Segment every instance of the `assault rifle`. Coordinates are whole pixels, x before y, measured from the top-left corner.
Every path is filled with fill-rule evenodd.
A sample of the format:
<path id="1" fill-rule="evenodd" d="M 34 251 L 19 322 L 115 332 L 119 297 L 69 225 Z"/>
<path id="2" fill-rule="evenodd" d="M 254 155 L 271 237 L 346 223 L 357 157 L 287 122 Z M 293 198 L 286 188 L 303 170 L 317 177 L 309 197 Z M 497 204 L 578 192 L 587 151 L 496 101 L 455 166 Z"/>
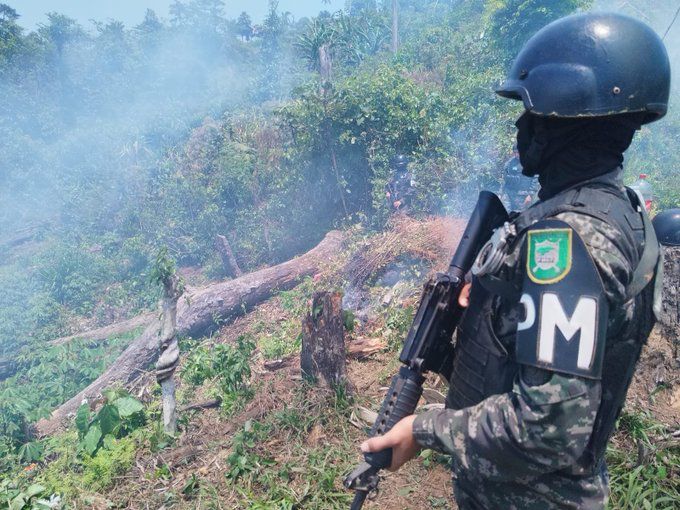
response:
<path id="1" fill-rule="evenodd" d="M 399 358 L 403 365 L 393 379 L 383 402 L 378 416 L 370 432 L 371 437 L 385 434 L 401 419 L 414 413 L 423 390 L 424 374 L 428 372 L 439 373 L 448 380 L 452 371 L 454 354 L 452 336 L 465 310 L 458 303 L 458 297 L 465 284 L 465 278 L 482 246 L 491 236 L 493 230 L 501 226 L 508 218 L 507 212 L 497 196 L 489 191 L 482 191 L 473 212 L 447 271 L 437 275 L 425 284 L 419 307 L 406 339 Z M 347 489 L 356 491 L 351 510 L 359 510 L 370 493 L 376 490 L 379 482 L 379 471 L 390 466 L 392 461 L 392 448 L 377 452 L 364 454 L 364 461 L 344 479 L 344 484 Z"/>

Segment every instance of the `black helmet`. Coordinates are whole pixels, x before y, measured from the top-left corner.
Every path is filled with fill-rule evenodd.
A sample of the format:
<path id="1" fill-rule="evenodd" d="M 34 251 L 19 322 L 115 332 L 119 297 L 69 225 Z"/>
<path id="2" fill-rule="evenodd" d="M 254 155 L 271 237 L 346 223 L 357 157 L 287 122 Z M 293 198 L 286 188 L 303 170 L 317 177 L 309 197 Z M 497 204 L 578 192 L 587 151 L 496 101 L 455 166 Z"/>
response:
<path id="1" fill-rule="evenodd" d="M 605 116 L 633 112 L 646 112 L 643 124 L 657 120 L 666 115 L 670 86 L 670 64 L 664 44 L 652 29 L 640 21 L 619 14 L 593 12 L 565 17 L 546 26 L 529 39 L 515 60 L 507 79 L 496 92 L 503 97 L 522 100 L 527 110 L 535 115 L 557 117 Z"/>
<path id="2" fill-rule="evenodd" d="M 665 210 L 655 216 L 652 222 L 657 238 L 661 244 L 669 246 L 680 246 L 680 208 Z"/>
<path id="3" fill-rule="evenodd" d="M 409 158 L 406 155 L 400 154 L 392 158 L 392 166 L 395 170 L 402 171 L 406 170 L 409 162 Z"/>

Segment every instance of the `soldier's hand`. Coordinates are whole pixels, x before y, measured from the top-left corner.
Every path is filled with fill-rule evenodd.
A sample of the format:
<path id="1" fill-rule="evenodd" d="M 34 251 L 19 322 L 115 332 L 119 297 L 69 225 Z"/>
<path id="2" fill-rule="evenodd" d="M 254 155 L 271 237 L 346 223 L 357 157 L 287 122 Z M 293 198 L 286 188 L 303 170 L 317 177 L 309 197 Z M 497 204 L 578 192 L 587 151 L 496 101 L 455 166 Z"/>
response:
<path id="1" fill-rule="evenodd" d="M 393 448 L 392 463 L 388 470 L 392 471 L 396 471 L 405 463 L 416 456 L 421 448 L 414 438 L 413 431 L 413 424 L 417 415 L 411 415 L 401 420 L 389 431 L 385 435 L 371 438 L 361 444 L 361 451 L 365 453 L 374 452 L 378 452 L 388 448 Z"/>
<path id="2" fill-rule="evenodd" d="M 458 304 L 463 308 L 468 308 L 469 304 L 470 299 L 469 299 L 471 287 L 471 283 L 466 283 L 463 288 L 462 288 L 458 298 Z"/>
<path id="3" fill-rule="evenodd" d="M 393 204 L 395 208 L 395 209 L 399 209 L 399 206 L 400 208 L 402 202 L 399 200 L 398 200 L 393 203 Z"/>

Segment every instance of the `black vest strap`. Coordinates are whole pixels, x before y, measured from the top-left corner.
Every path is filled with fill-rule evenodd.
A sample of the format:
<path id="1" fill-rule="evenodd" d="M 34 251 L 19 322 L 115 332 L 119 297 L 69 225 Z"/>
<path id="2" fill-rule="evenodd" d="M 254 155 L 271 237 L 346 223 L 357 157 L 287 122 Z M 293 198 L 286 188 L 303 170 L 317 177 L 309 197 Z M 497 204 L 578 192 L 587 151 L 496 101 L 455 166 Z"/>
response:
<path id="1" fill-rule="evenodd" d="M 660 250 L 659 244 L 653 226 L 644 206 L 644 202 L 637 192 L 629 188 L 626 188 L 629 198 L 641 215 L 644 227 L 644 249 L 639 263 L 634 272 L 632 280 L 627 289 L 627 297 L 631 298 L 637 295 L 651 282 L 661 265 Z"/>

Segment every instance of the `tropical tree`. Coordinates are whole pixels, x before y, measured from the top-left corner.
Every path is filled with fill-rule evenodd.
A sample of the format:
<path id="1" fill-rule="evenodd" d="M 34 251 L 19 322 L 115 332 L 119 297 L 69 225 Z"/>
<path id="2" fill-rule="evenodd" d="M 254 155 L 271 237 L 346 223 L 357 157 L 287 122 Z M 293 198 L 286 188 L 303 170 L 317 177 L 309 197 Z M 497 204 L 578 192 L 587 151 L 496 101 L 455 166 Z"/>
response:
<path id="1" fill-rule="evenodd" d="M 0 4 L 0 65 L 6 61 L 11 59 L 21 45 L 22 35 L 22 29 L 17 23 L 19 16 L 17 12 L 11 7 L 5 4 Z"/>
<path id="2" fill-rule="evenodd" d="M 253 34 L 252 20 L 250 16 L 244 10 L 239 16 L 236 22 L 236 25 L 238 33 L 243 39 L 249 41 Z"/>
<path id="3" fill-rule="evenodd" d="M 572 13 L 578 9 L 586 9 L 592 4 L 592 0 L 494 0 L 488 4 L 490 19 L 490 35 L 497 42 L 497 46 L 507 55 L 513 56 L 517 54 L 523 45 L 533 34 L 552 21 Z"/>

